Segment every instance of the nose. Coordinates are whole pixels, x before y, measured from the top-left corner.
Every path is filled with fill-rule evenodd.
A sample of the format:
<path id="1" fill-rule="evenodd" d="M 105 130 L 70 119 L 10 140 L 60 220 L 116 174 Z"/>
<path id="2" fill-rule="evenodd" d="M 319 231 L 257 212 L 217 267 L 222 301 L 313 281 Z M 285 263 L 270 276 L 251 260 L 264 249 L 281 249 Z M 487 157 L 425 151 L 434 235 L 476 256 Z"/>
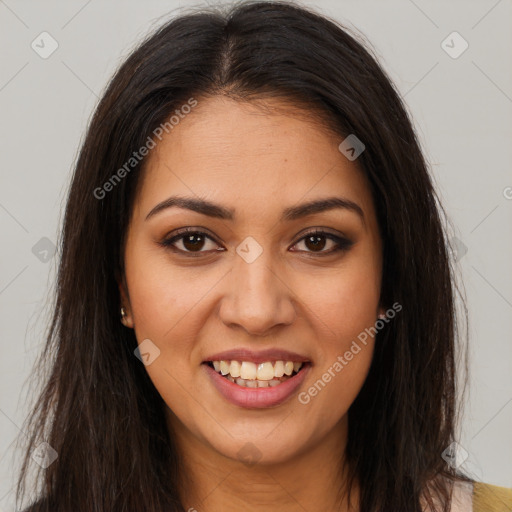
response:
<path id="1" fill-rule="evenodd" d="M 249 334 L 260 336 L 265 336 L 279 326 L 290 325 L 296 317 L 295 296 L 283 273 L 279 271 L 278 265 L 272 264 L 270 251 L 264 251 L 256 260 L 249 263 L 237 255 L 232 270 L 228 276 L 229 284 L 229 292 L 223 297 L 219 311 L 220 318 L 229 328 L 238 327 L 242 328 Z"/>

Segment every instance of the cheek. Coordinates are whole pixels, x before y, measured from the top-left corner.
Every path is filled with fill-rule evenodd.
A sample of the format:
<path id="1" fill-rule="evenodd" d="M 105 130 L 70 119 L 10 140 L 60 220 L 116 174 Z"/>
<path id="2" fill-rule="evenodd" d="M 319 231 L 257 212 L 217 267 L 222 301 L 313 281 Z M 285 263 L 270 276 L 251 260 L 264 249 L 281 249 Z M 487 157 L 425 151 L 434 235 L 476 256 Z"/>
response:
<path id="1" fill-rule="evenodd" d="M 350 279 L 346 278 L 323 288 L 314 302 L 316 310 L 310 318 L 314 319 L 318 351 L 318 355 L 314 378 L 298 401 L 305 406 L 312 417 L 325 418 L 325 428 L 337 422 L 346 413 L 357 396 L 367 377 L 374 351 L 374 330 L 379 296 L 378 289 L 359 278 Z"/>
<path id="2" fill-rule="evenodd" d="M 325 417 L 326 425 L 333 423 L 346 413 L 359 392 L 367 376 L 373 355 L 374 345 L 373 330 L 375 326 L 380 293 L 378 274 L 374 269 L 363 265 L 345 267 L 335 275 L 331 274 L 327 277 L 313 280 L 312 286 L 303 289 L 302 297 L 307 297 L 310 321 L 314 322 L 313 328 L 318 346 L 318 356 L 314 380 L 299 400 L 308 409 L 311 414 Z"/>
<path id="3" fill-rule="evenodd" d="M 374 324 L 376 320 L 380 291 L 373 284 L 372 280 L 364 276 L 353 278 L 348 278 L 341 282 L 332 293 L 331 301 L 329 303 L 328 310 L 331 315 L 329 319 L 332 323 L 332 329 L 341 334 L 343 339 L 347 337 L 356 337 L 366 328 Z"/>
<path id="4" fill-rule="evenodd" d="M 326 274 L 309 280 L 306 286 L 302 285 L 302 291 L 297 294 L 306 301 L 310 313 L 309 317 L 316 322 L 318 331 L 329 337 L 340 350 L 349 339 L 355 338 L 366 328 L 374 324 L 376 320 L 380 294 L 379 279 L 376 272 L 361 266 L 354 266 L 341 269 L 335 273 Z M 298 282 L 297 287 L 301 286 Z"/>
<path id="5" fill-rule="evenodd" d="M 194 393 L 190 376 L 190 364 L 198 364 L 195 349 L 201 323 L 196 320 L 206 293 L 215 283 L 214 277 L 199 276 L 191 269 L 184 271 L 175 268 L 160 255 L 150 254 L 146 251 L 133 248 L 131 252 L 127 253 L 125 262 L 130 301 L 135 327 L 135 335 L 139 344 L 148 339 L 158 348 L 154 351 L 159 355 L 145 369 L 159 392 L 167 403 L 178 407 L 180 403 L 190 399 L 190 392 Z M 182 386 L 187 381 L 187 392 Z"/>
<path id="6" fill-rule="evenodd" d="M 317 367 L 315 378 L 305 390 L 299 394 L 297 398 L 309 418 L 316 418 L 320 430 L 327 431 L 346 415 L 350 407 L 359 393 L 367 377 L 373 353 L 373 340 L 365 344 L 358 343 L 359 347 L 349 344 L 346 350 L 332 355 L 327 364 Z M 346 358 L 347 353 L 352 354 L 350 360 Z"/>
<path id="7" fill-rule="evenodd" d="M 149 251 L 135 249 L 126 256 L 126 265 L 128 285 L 130 292 L 130 300 L 134 317 L 136 333 L 147 337 L 164 340 L 172 337 L 174 333 L 190 332 L 191 325 L 187 325 L 188 318 L 194 315 L 194 309 L 205 297 L 205 293 L 214 286 L 217 279 L 216 273 L 206 273 L 194 268 L 181 269 L 172 264 L 163 256 L 153 249 Z"/>

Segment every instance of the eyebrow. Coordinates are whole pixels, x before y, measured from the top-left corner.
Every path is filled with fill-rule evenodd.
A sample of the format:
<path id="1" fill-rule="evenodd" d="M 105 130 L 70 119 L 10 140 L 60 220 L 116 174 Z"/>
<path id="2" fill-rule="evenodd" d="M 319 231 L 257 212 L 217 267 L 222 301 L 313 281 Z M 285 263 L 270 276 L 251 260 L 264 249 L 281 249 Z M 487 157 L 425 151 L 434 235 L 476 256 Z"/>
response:
<path id="1" fill-rule="evenodd" d="M 147 215 L 145 221 L 166 209 L 176 207 L 186 209 L 211 217 L 220 219 L 233 221 L 235 218 L 235 211 L 218 204 L 203 199 L 199 199 L 190 197 L 172 196 L 157 204 Z M 356 203 L 346 198 L 340 197 L 328 197 L 323 199 L 315 200 L 296 206 L 286 208 L 283 212 L 281 217 L 281 221 L 290 221 L 295 220 L 318 213 L 335 209 L 345 209 L 356 213 L 364 223 L 365 218 L 362 208 Z"/>

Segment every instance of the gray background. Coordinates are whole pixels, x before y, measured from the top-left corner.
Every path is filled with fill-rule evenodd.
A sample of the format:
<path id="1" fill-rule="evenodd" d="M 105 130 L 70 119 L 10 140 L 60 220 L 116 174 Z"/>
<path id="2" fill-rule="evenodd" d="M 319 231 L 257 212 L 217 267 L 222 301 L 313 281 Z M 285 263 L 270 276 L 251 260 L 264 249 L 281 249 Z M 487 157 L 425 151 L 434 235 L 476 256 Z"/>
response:
<path id="1" fill-rule="evenodd" d="M 511 0 L 448 1 L 405 0 L 383 1 L 310 1 L 306 3 L 362 32 L 371 42 L 383 66 L 396 83 L 409 108 L 453 227 L 455 253 L 467 296 L 470 319 L 470 388 L 459 442 L 468 455 L 462 467 L 477 479 L 512 488 L 512 268 L 512 172 L 511 116 L 512 110 L 512 4 Z M 27 413 L 27 398 L 32 397 L 25 382 L 43 342 L 48 300 L 56 270 L 56 258 L 44 252 L 57 238 L 65 196 L 77 150 L 93 108 L 113 71 L 141 37 L 167 19 L 173 9 L 201 5 L 194 2 L 160 1 L 42 1 L 0 0 L 0 130 L 1 178 L 0 199 L 1 257 L 0 280 L 0 437 L 0 510 L 13 510 L 12 471 L 19 457 L 13 443 Z M 30 45 L 46 30 L 60 45 L 48 59 L 41 58 Z M 468 49 L 455 59 L 446 52 L 441 43 L 455 30 L 469 43 Z M 460 39 L 448 39 L 452 54 L 462 48 Z"/>

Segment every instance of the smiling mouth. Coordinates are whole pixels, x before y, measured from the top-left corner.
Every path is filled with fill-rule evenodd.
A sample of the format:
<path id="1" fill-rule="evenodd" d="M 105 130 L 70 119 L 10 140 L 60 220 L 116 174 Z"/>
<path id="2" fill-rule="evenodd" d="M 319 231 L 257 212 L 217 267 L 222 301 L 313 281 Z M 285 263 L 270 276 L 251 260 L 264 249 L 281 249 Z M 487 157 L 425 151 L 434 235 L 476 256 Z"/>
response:
<path id="1" fill-rule="evenodd" d="M 246 361 L 229 360 L 231 361 L 219 360 L 221 361 L 207 361 L 202 364 L 207 364 L 219 374 L 231 382 L 242 387 L 255 388 L 259 388 L 276 387 L 290 379 L 296 375 L 310 363 L 306 362 L 280 361 L 257 363 Z"/>

